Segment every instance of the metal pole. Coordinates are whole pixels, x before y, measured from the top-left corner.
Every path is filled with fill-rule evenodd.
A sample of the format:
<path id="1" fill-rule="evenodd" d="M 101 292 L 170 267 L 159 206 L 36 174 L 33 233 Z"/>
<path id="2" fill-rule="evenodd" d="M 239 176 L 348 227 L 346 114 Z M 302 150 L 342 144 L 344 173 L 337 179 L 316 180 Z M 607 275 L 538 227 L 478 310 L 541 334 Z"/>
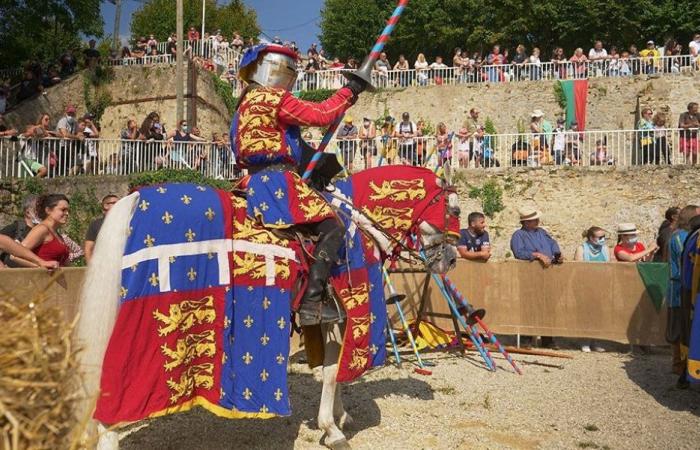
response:
<path id="1" fill-rule="evenodd" d="M 183 0 L 177 0 L 176 9 L 177 46 L 176 51 L 176 120 L 178 124 L 184 118 L 184 81 L 183 40 Z"/>
<path id="2" fill-rule="evenodd" d="M 206 4 L 206 0 L 202 0 L 202 22 L 200 39 L 202 40 L 204 39 L 205 27 L 205 16 Z"/>
<path id="3" fill-rule="evenodd" d="M 120 36 L 120 27 L 121 5 L 121 0 L 115 0 L 115 5 L 116 9 L 115 14 L 114 30 L 113 41 L 114 50 L 119 51 L 121 41 Z"/>
<path id="4" fill-rule="evenodd" d="M 424 368 L 424 364 L 421 357 L 419 352 L 413 335 L 411 331 L 410 326 L 407 321 L 403 313 L 402 308 L 398 300 L 396 303 L 397 310 L 402 326 L 405 330 L 413 351 L 416 357 L 419 366 L 422 370 Z M 384 279 L 387 286 L 391 295 L 394 296 L 396 295 L 396 291 L 391 281 L 388 273 L 385 267 L 382 267 Z"/>

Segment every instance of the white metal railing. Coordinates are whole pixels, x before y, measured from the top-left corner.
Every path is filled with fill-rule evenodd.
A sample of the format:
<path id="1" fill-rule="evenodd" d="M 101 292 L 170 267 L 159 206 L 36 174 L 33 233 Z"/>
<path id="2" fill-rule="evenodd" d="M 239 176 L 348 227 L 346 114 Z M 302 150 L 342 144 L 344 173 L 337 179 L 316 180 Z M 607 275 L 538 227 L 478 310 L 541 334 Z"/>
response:
<path id="1" fill-rule="evenodd" d="M 216 65 L 226 69 L 230 63 L 237 70 L 241 54 L 238 50 L 230 47 L 226 47 L 215 43 L 211 40 L 204 41 L 200 40 L 184 41 L 184 52 L 193 57 L 199 57 L 211 60 Z M 108 65 L 149 65 L 163 63 L 171 63 L 175 62 L 175 55 L 167 54 L 167 42 L 159 42 L 156 47 L 159 55 L 153 55 L 147 54 L 141 57 L 119 57 L 108 59 Z"/>
<path id="2" fill-rule="evenodd" d="M 406 138 L 381 135 L 371 139 L 349 139 L 332 141 L 328 151 L 336 154 L 342 165 L 352 172 L 380 165 L 395 164 L 419 165 L 434 169 L 445 161 L 450 161 L 452 167 L 480 169 L 522 167 L 567 166 L 577 167 L 606 166 L 628 167 L 638 165 L 698 165 L 698 129 L 689 130 L 674 128 L 649 130 L 617 130 L 559 131 L 538 134 L 528 133 L 465 136 L 444 140 L 439 148 L 435 136 Z M 238 174 L 230 146 L 221 143 L 203 142 L 186 142 L 103 139 L 67 140 L 55 138 L 40 139 L 17 139 L 1 138 L 0 143 L 0 178 L 24 177 L 33 176 L 39 172 L 49 177 L 81 175 L 125 175 L 164 168 L 187 168 L 197 170 L 209 177 L 231 179 Z M 309 141 L 315 148 L 319 141 Z"/>
<path id="3" fill-rule="evenodd" d="M 162 54 L 158 55 L 148 55 L 141 57 L 131 57 L 115 58 L 108 60 L 108 65 L 116 66 L 123 65 L 147 65 L 169 63 L 174 62 L 172 55 L 166 54 Z"/>
<path id="4" fill-rule="evenodd" d="M 0 143 L 0 178 L 18 178 L 38 175 L 51 177 L 82 175 L 123 175 L 166 168 L 194 169 L 209 177 L 224 179 L 232 179 L 236 173 L 235 163 L 229 144 L 206 142 L 181 142 L 148 140 L 94 139 L 72 140 L 55 138 L 37 139 L 17 139 L 1 138 Z"/>
<path id="5" fill-rule="evenodd" d="M 586 79 L 600 77 L 627 77 L 637 75 L 672 74 L 700 70 L 700 58 L 689 55 L 670 56 L 603 60 L 581 62 L 563 61 L 559 62 L 549 61 L 533 64 L 512 64 L 492 65 L 471 63 L 460 67 L 450 67 L 402 70 L 373 70 L 371 77 L 374 85 L 381 88 L 398 88 L 412 86 L 494 83 L 530 80 Z M 337 89 L 345 83 L 341 74 L 342 68 L 310 72 L 300 71 L 294 90 Z"/>

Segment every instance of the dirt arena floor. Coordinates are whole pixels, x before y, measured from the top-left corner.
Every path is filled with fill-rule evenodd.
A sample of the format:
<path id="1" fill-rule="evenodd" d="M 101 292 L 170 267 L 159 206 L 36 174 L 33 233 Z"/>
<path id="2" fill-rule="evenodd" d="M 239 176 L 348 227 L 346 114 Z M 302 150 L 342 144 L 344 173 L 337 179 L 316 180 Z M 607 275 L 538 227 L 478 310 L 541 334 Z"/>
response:
<path id="1" fill-rule="evenodd" d="M 387 366 L 344 388 L 344 404 L 355 422 L 346 432 L 351 447 L 358 449 L 700 449 L 700 389 L 679 390 L 675 388 L 676 377 L 670 373 L 670 354 L 667 348 L 655 348 L 647 352 L 629 352 L 629 347 L 610 344 L 608 353 L 580 353 L 573 343 L 563 353 L 575 358 L 565 359 L 517 355 L 525 375 L 517 376 L 504 359 L 498 358 L 499 371 L 493 373 L 486 371 L 476 353 L 466 357 L 441 353 L 427 354 L 426 358 L 435 363 L 431 377 L 413 373 L 411 364 L 404 364 L 403 369 Z M 292 364 L 289 379 L 293 416 L 265 421 L 228 421 L 199 410 L 150 421 L 131 428 L 121 438 L 121 448 L 131 450 L 188 449 L 313 449 L 322 447 L 322 433 L 317 427 L 316 420 L 321 388 L 312 371 L 302 364 Z"/>

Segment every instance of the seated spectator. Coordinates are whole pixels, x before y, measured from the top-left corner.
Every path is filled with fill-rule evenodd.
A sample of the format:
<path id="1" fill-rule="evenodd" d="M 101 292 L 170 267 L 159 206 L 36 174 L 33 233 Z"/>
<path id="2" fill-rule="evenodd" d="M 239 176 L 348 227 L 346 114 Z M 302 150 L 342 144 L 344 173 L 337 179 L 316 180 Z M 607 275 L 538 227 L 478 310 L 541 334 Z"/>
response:
<path id="1" fill-rule="evenodd" d="M 29 232 L 36 224 L 40 222 L 36 215 L 36 207 L 37 197 L 33 195 L 27 195 L 24 199 L 22 204 L 23 208 L 23 217 L 6 226 L 0 230 L 0 234 L 8 237 L 19 243 L 22 242 Z M 0 256 L 0 262 L 10 267 L 18 267 L 10 259 L 10 255 L 6 253 L 2 253 Z"/>
<path id="2" fill-rule="evenodd" d="M 512 236 L 510 245 L 515 259 L 530 261 L 538 260 L 545 268 L 549 267 L 553 264 L 558 264 L 563 262 L 563 258 L 558 244 L 545 230 L 540 227 L 540 213 L 532 208 L 526 207 L 519 210 L 521 229 L 517 230 Z"/>
<path id="3" fill-rule="evenodd" d="M 361 151 L 364 162 L 364 168 L 367 169 L 372 166 L 372 158 L 376 156 L 377 148 L 375 139 L 376 137 L 376 128 L 374 122 L 369 118 L 365 117 L 363 120 L 363 125 L 360 127 L 358 136 L 360 140 Z"/>
<path id="4" fill-rule="evenodd" d="M 194 28 L 196 27 L 191 26 L 188 31 L 187 35 L 187 39 L 191 41 L 199 40 L 200 38 L 200 33 Z"/>
<path id="5" fill-rule="evenodd" d="M 108 212 L 119 199 L 119 197 L 113 194 L 109 194 L 101 199 L 101 205 L 103 214 L 91 222 L 87 230 L 84 243 L 84 249 L 86 262 L 89 264 L 92 258 L 94 252 L 95 244 L 98 235 L 105 218 Z"/>
<path id="6" fill-rule="evenodd" d="M 591 153 L 590 158 L 590 164 L 594 166 L 609 165 L 614 165 L 615 163 L 614 158 L 610 155 L 609 155 L 605 139 L 600 139 L 596 141 L 596 147 L 595 151 Z"/>
<path id="7" fill-rule="evenodd" d="M 695 33 L 693 36 L 693 40 L 689 42 L 688 47 L 690 56 L 694 58 L 696 58 L 700 57 L 700 33 Z"/>
<path id="8" fill-rule="evenodd" d="M 382 155 L 380 159 L 380 164 L 385 157 L 387 160 L 387 164 L 390 165 L 394 163 L 396 159 L 397 147 L 397 141 L 395 138 L 395 119 L 388 115 L 383 122 L 381 129 Z"/>
<path id="9" fill-rule="evenodd" d="M 577 48 L 573 56 L 569 60 L 572 64 L 573 74 L 574 78 L 586 78 L 588 75 L 588 70 L 587 65 L 588 59 L 584 54 L 582 48 Z"/>
<path id="10" fill-rule="evenodd" d="M 698 109 L 698 103 L 692 102 L 687 105 L 687 111 L 681 114 L 679 118 L 678 129 L 680 127 L 679 152 L 684 155 L 686 164 L 698 165 L 698 128 L 700 128 L 700 115 Z"/>
<path id="11" fill-rule="evenodd" d="M 240 53 L 241 53 L 244 45 L 244 42 L 239 32 L 237 31 L 233 33 L 233 38 L 231 42 L 231 48 L 236 51 Z M 295 43 L 292 43 L 293 45 L 292 49 L 298 52 L 298 48 L 297 48 Z"/>
<path id="12" fill-rule="evenodd" d="M 582 236 L 586 239 L 581 246 L 577 247 L 574 257 L 574 261 L 597 262 L 610 262 L 610 257 L 606 243 L 606 234 L 605 230 L 597 226 L 593 226 L 586 231 Z"/>
<path id="13" fill-rule="evenodd" d="M 657 112 L 652 119 L 654 132 L 653 164 L 661 164 L 662 156 L 665 164 L 671 164 L 672 162 L 671 158 L 669 130 L 667 129 L 665 113 Z"/>
<path id="14" fill-rule="evenodd" d="M 157 48 L 158 42 L 155 38 L 153 34 L 151 34 L 148 39 L 147 42 L 147 47 L 150 49 Z"/>
<path id="15" fill-rule="evenodd" d="M 417 59 L 414 64 L 414 68 L 416 72 L 416 77 L 419 85 L 424 86 L 428 84 L 429 78 L 428 74 L 429 68 L 428 64 L 423 53 L 419 53 Z"/>
<path id="16" fill-rule="evenodd" d="M 488 261 L 491 255 L 491 249 L 489 235 L 486 229 L 485 217 L 483 213 L 477 212 L 471 212 L 468 217 L 468 228 L 460 230 L 460 238 L 457 247 L 460 257 L 474 261 Z"/>
<path id="17" fill-rule="evenodd" d="M 402 53 L 393 68 L 394 71 L 397 71 L 398 83 L 401 87 L 405 87 L 410 85 L 409 73 L 408 72 L 410 67 L 408 62 Z"/>
<path id="18" fill-rule="evenodd" d="M 23 246 L 31 250 L 40 258 L 47 261 L 57 261 L 61 267 L 69 264 L 70 251 L 65 241 L 59 232 L 60 228 L 66 226 L 70 208 L 68 198 L 62 194 L 50 194 L 41 196 L 37 201 L 37 215 L 41 222 L 33 227 L 22 242 Z M 32 267 L 34 263 L 14 256 L 10 258 L 23 267 Z"/>
<path id="19" fill-rule="evenodd" d="M 493 82 L 507 81 L 505 74 L 500 66 L 506 64 L 507 60 L 507 53 L 501 53 L 501 49 L 499 45 L 494 45 L 491 52 L 488 55 L 486 59 L 486 64 L 490 66 L 487 70 L 488 77 L 487 80 Z"/>
<path id="20" fill-rule="evenodd" d="M 353 171 L 353 161 L 354 163 L 358 134 L 358 129 L 353 123 L 353 118 L 347 114 L 343 121 L 343 126 L 339 128 L 336 137 L 338 141 L 340 152 L 341 152 L 342 162 L 349 171 Z"/>
<path id="21" fill-rule="evenodd" d="M 193 161 L 193 148 L 191 143 L 196 142 L 201 142 L 205 140 L 193 132 L 191 133 L 187 120 L 181 120 L 175 130 L 167 134 L 168 147 L 168 151 L 171 161 L 179 168 L 186 167 L 184 168 L 193 169 L 188 161 Z M 167 162 L 167 154 L 165 159 Z"/>
<path id="22" fill-rule="evenodd" d="M 661 56 L 660 52 L 656 48 L 655 44 L 653 40 L 649 40 L 646 45 L 645 49 L 639 52 L 639 56 L 641 64 L 641 69 L 643 73 L 648 74 L 654 74 L 658 72 L 660 68 L 660 62 Z"/>
<path id="23" fill-rule="evenodd" d="M 638 239 L 638 234 L 635 224 L 631 223 L 620 223 L 617 228 L 618 242 L 614 249 L 614 254 L 617 260 L 621 262 L 643 262 L 650 261 L 658 248 L 655 242 L 648 250 Z"/>

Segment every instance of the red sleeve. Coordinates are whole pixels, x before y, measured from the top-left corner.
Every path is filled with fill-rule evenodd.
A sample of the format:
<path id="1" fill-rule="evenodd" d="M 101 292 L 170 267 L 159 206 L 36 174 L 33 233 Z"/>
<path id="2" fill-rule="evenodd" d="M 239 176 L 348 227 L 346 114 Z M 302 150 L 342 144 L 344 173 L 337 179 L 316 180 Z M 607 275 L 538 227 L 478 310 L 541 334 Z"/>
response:
<path id="1" fill-rule="evenodd" d="M 353 104 L 352 100 L 353 96 L 349 88 L 341 88 L 331 97 L 323 102 L 317 103 L 299 100 L 289 93 L 285 94 L 280 107 L 278 116 L 279 120 L 289 125 L 308 126 L 327 126 L 331 124 Z"/>

